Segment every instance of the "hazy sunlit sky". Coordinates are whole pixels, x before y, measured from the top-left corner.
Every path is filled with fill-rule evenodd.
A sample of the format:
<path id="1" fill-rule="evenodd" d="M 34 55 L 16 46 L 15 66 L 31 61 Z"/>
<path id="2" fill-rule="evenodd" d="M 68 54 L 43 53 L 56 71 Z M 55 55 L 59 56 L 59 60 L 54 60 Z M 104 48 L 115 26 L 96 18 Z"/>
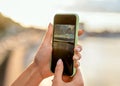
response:
<path id="1" fill-rule="evenodd" d="M 119 6 L 118 8 L 120 1 L 118 0 L 53 0 L 55 1 L 49 0 L 0 0 L 0 12 L 5 15 L 22 24 L 26 26 L 30 26 L 45 27 L 50 23 L 48 22 L 53 22 L 53 16 L 57 13 L 76 13 L 78 14 L 80 18 L 80 22 L 85 22 L 86 26 L 89 26 L 90 29 L 103 28 L 104 28 L 108 29 L 109 27 L 114 28 L 113 30 L 119 29 L 117 28 L 120 27 L 120 9 L 116 9 L 119 8 L 120 8 Z M 112 3 L 114 4 L 111 4 Z"/>

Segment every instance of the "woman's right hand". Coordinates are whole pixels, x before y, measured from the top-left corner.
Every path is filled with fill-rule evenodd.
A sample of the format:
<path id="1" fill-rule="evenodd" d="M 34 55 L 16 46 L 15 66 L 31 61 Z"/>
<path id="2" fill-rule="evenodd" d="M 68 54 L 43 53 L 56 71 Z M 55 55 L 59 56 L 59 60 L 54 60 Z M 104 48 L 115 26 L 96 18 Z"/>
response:
<path id="1" fill-rule="evenodd" d="M 55 75 L 53 81 L 52 86 L 84 86 L 83 79 L 79 68 L 77 66 L 77 68 L 76 71 L 77 69 L 75 76 L 73 76 L 71 81 L 69 82 L 64 82 L 62 78 L 63 70 L 63 63 L 61 59 L 59 59 L 57 63 L 57 65 L 55 71 Z"/>

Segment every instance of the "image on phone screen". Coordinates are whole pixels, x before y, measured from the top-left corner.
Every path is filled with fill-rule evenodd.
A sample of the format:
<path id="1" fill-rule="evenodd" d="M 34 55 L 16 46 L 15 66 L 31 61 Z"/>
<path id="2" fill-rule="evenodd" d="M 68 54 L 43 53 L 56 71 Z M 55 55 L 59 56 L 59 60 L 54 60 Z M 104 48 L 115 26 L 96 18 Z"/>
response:
<path id="1" fill-rule="evenodd" d="M 64 70 L 63 74 L 66 75 L 71 75 L 73 72 L 73 58 L 72 60 L 74 53 L 74 44 L 75 38 L 74 40 L 75 36 L 74 34 L 75 32 L 75 25 L 58 24 L 55 24 L 54 29 L 53 40 L 52 47 L 53 45 L 52 55 L 52 59 L 55 59 L 53 60 L 52 61 L 52 70 L 53 72 L 56 66 L 56 63 L 60 57 L 62 59 L 64 66 Z"/>

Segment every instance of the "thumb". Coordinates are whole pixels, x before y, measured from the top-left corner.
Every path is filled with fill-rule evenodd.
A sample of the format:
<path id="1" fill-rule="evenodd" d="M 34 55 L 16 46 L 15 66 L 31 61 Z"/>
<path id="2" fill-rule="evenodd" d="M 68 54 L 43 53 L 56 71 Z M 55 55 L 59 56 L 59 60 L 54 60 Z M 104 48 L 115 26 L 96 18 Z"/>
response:
<path id="1" fill-rule="evenodd" d="M 48 31 L 47 31 L 44 39 L 44 43 L 48 43 L 47 44 L 51 43 L 53 31 L 53 25 L 50 23 L 48 27 Z"/>
<path id="2" fill-rule="evenodd" d="M 63 68 L 63 63 L 61 59 L 60 58 L 57 62 L 57 64 L 55 70 L 55 75 L 54 79 L 61 80 L 62 80 Z"/>

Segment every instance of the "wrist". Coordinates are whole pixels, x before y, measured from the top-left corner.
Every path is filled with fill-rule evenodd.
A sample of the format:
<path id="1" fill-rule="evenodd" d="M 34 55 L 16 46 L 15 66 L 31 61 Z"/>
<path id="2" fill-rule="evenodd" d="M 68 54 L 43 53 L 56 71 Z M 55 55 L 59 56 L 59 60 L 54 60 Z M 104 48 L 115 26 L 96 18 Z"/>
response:
<path id="1" fill-rule="evenodd" d="M 31 85 L 29 86 L 34 86 L 32 85 L 37 86 L 42 82 L 43 79 L 41 75 L 41 72 L 40 72 L 37 64 L 33 62 L 29 67 L 29 71 L 28 74 L 30 78 L 28 81 Z M 33 84 L 33 82 L 34 82 L 34 83 Z"/>
<path id="2" fill-rule="evenodd" d="M 15 80 L 11 86 L 38 86 L 43 79 L 41 76 L 40 71 L 39 73 L 37 65 L 33 62 L 32 64 L 27 67 L 29 68 L 25 68 L 27 69 Z"/>
<path id="3" fill-rule="evenodd" d="M 48 77 L 53 75 L 54 74 L 50 71 L 49 67 L 49 63 L 45 65 L 47 66 L 42 65 L 42 63 L 40 64 L 36 58 L 33 63 L 34 63 L 38 70 L 37 70 L 39 73 L 42 79 L 44 79 Z"/>
<path id="4" fill-rule="evenodd" d="M 35 61 L 34 63 L 33 61 L 32 66 L 34 69 L 35 73 L 39 76 L 41 80 L 43 80 L 42 73 L 41 74 L 42 70 L 41 72 L 39 66 Z"/>

